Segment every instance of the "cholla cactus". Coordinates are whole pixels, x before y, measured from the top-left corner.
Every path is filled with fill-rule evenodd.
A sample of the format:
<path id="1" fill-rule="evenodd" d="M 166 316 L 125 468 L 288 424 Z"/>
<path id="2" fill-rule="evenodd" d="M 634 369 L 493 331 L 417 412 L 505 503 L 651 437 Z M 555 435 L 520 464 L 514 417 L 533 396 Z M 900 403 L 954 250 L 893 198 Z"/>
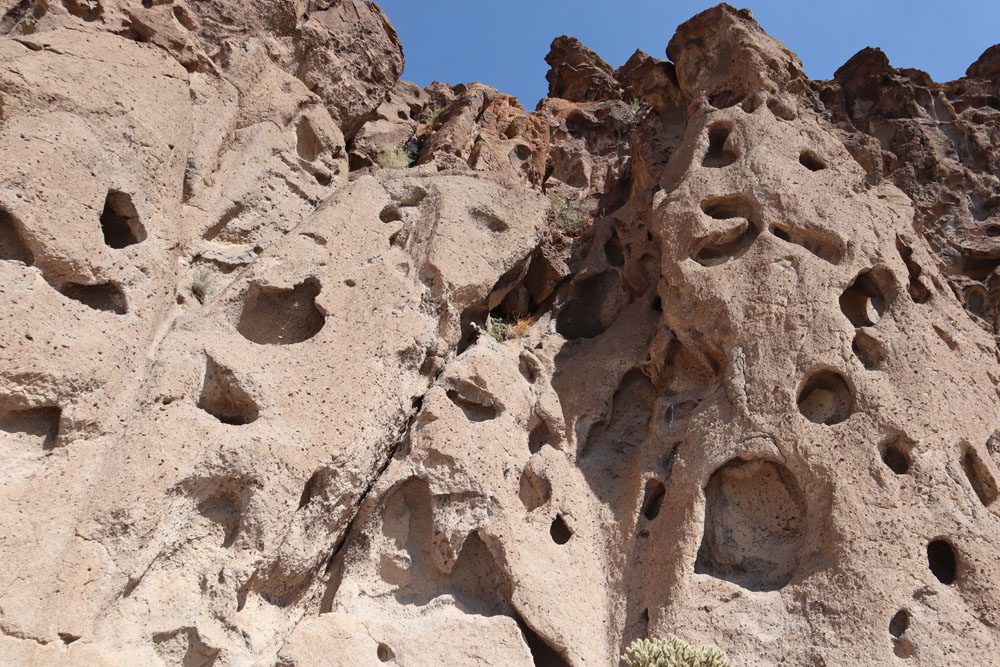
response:
<path id="1" fill-rule="evenodd" d="M 626 649 L 622 659 L 629 667 L 731 667 L 731 663 L 725 652 L 714 646 L 696 647 L 673 635 L 653 640 L 649 639 L 635 640 Z"/>

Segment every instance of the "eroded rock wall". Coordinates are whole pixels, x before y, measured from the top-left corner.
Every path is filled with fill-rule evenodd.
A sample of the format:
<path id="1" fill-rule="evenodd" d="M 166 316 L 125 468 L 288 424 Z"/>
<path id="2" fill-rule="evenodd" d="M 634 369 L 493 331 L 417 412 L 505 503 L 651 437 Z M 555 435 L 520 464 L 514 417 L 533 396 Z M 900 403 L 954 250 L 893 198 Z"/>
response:
<path id="1" fill-rule="evenodd" d="M 1 4 L 0 133 L 0 308 L 0 555 L 0 661 L 6 664 L 323 665 L 613 665 L 631 639 L 672 633 L 725 648 L 736 664 L 989 664 L 995 644 L 1000 577 L 996 562 L 1000 397 L 992 265 L 996 46 L 959 81 L 939 85 L 866 49 L 824 83 L 807 79 L 796 56 L 764 33 L 749 13 L 722 4 L 679 26 L 663 60 L 638 52 L 616 71 L 572 37 L 557 38 L 548 56 L 550 95 L 527 113 L 516 99 L 481 84 L 417 86 L 398 80 L 404 59 L 397 35 L 376 5 L 353 0 L 269 4 L 26 0 Z"/>

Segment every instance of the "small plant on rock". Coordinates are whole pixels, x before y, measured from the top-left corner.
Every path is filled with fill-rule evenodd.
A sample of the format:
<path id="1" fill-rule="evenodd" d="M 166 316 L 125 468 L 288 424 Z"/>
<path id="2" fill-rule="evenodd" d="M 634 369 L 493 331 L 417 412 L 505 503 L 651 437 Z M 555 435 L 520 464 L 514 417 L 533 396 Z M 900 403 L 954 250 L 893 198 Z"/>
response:
<path id="1" fill-rule="evenodd" d="M 430 114 L 428 123 L 433 126 L 444 112 L 446 108 L 442 107 L 437 107 Z"/>
<path id="2" fill-rule="evenodd" d="M 634 113 L 638 113 L 644 105 L 644 101 L 638 97 L 633 97 L 629 102 L 631 109 Z"/>
<path id="3" fill-rule="evenodd" d="M 695 646 L 673 635 L 669 635 L 664 638 L 635 640 L 626 649 L 622 659 L 629 667 L 731 667 L 730 659 L 725 652 L 715 646 Z"/>
<path id="4" fill-rule="evenodd" d="M 489 335 L 499 342 L 503 342 L 511 339 L 524 337 L 535 323 L 535 319 L 531 317 L 518 317 L 512 323 L 492 314 L 487 317 L 486 330 Z"/>
<path id="5" fill-rule="evenodd" d="M 408 167 L 410 163 L 409 157 L 403 149 L 397 146 L 391 146 L 381 150 L 377 159 L 378 164 L 383 168 L 390 169 L 400 169 Z"/>
<path id="6" fill-rule="evenodd" d="M 582 202 L 569 199 L 561 195 L 555 194 L 550 199 L 550 204 L 547 214 L 547 221 L 550 228 L 559 231 L 569 237 L 577 237 L 582 233 L 586 217 Z"/>
<path id="7" fill-rule="evenodd" d="M 211 291 L 214 282 L 214 278 L 211 272 L 206 269 L 199 269 L 194 274 L 192 278 L 191 289 L 192 293 L 200 303 L 205 303 Z"/>

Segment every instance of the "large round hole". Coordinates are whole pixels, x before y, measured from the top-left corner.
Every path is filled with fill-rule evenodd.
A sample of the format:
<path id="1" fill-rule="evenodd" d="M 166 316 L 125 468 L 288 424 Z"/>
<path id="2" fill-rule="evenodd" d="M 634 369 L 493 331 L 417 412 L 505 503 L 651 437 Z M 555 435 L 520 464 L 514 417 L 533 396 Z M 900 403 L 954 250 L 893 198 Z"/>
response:
<path id="1" fill-rule="evenodd" d="M 855 327 L 863 327 L 872 326 L 880 319 L 886 308 L 886 298 L 872 269 L 860 274 L 842 294 L 839 300 L 841 309 Z"/>
<path id="2" fill-rule="evenodd" d="M 289 289 L 253 283 L 248 291 L 237 328 L 240 334 L 252 342 L 260 344 L 293 344 L 302 342 L 315 336 L 325 325 L 325 315 L 316 307 L 315 299 L 321 289 L 319 281 L 311 277 Z"/>
<path id="3" fill-rule="evenodd" d="M 950 585 L 955 582 L 957 571 L 957 558 L 953 547 L 947 540 L 937 539 L 930 542 L 927 547 L 928 566 L 936 578 L 943 584 Z"/>
<path id="4" fill-rule="evenodd" d="M 832 370 L 821 370 L 811 375 L 803 385 L 798 395 L 797 402 L 799 410 L 806 418 L 815 423 L 832 425 L 846 420 L 854 409 L 854 400 L 852 390 L 842 375 Z"/>

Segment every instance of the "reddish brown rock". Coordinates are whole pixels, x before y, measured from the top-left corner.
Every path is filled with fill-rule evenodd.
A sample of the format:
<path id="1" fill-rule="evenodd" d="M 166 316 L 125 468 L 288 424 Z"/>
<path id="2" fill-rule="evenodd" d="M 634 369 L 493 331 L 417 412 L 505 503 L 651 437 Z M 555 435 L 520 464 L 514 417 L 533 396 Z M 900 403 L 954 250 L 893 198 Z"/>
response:
<path id="1" fill-rule="evenodd" d="M 596 54 L 576 39 L 568 36 L 561 36 L 553 40 L 545 61 L 551 66 L 546 78 L 549 83 L 549 97 L 565 99 L 572 102 L 591 102 L 620 99 L 621 95 L 620 85 L 613 75 L 611 67 Z"/>

